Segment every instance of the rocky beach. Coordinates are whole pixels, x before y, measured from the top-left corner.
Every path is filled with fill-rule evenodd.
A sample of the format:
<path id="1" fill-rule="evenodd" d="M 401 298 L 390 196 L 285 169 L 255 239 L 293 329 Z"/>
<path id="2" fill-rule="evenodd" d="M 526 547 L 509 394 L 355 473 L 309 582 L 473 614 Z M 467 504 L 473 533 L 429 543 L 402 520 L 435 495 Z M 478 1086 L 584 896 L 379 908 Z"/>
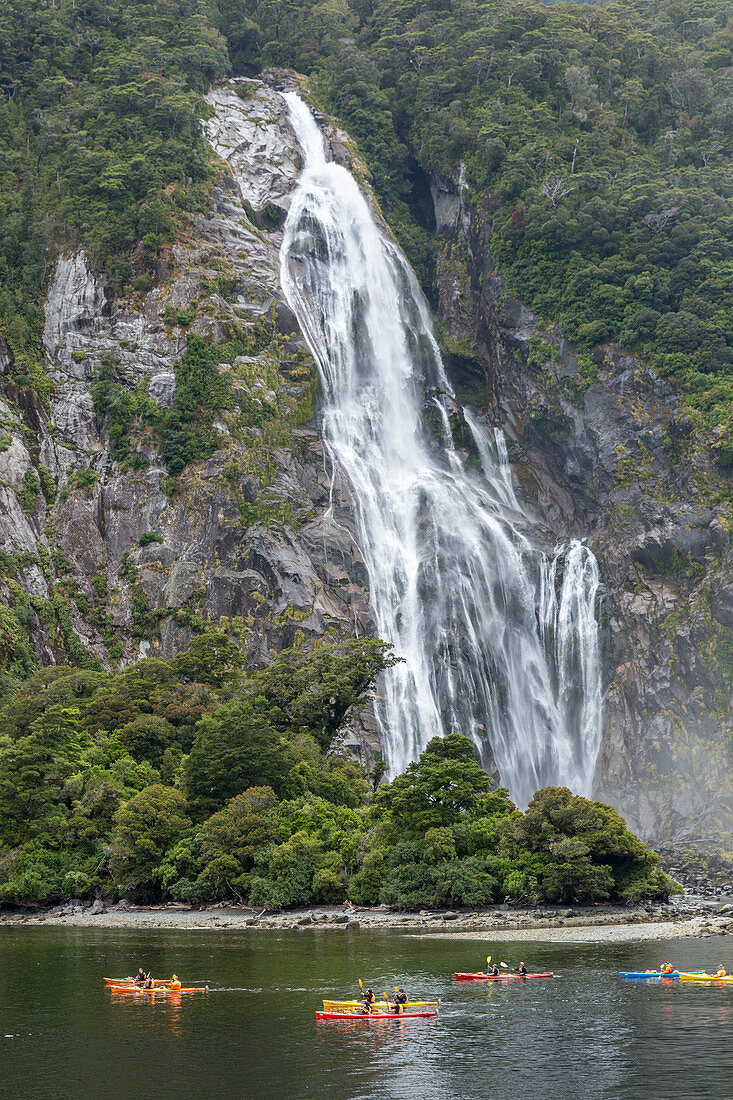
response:
<path id="1" fill-rule="evenodd" d="M 73 901 L 59 908 L 41 911 L 8 910 L 0 915 L 0 926 L 51 926 L 118 929 L 158 929 L 212 931 L 320 931 L 324 932 L 397 931 L 421 935 L 446 935 L 508 940 L 535 940 L 575 942 L 616 941 L 733 935 L 733 903 L 689 896 L 665 905 L 514 908 L 503 906 L 469 912 L 452 910 L 403 912 L 385 907 L 320 906 L 283 912 L 257 911 L 227 903 L 193 909 L 173 904 L 135 908 L 123 902 L 108 906 L 98 901 L 88 905 Z"/>

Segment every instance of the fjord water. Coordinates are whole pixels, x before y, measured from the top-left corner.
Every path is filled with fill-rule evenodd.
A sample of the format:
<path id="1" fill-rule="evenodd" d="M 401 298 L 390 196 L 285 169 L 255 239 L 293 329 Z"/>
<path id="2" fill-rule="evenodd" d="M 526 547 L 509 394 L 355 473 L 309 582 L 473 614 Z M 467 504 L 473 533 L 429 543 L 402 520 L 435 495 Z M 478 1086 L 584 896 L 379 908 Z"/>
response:
<path id="1" fill-rule="evenodd" d="M 354 491 L 359 544 L 367 569 L 377 635 L 392 643 L 402 662 L 386 674 L 377 696 L 377 713 L 389 776 L 400 773 L 433 736 L 457 729 L 473 737 L 486 763 L 492 755 L 513 798 L 524 807 L 538 787 L 561 784 L 590 795 L 602 724 L 601 674 L 596 602 L 600 575 L 592 552 L 576 540 L 549 556 L 540 551 L 532 526 L 514 494 L 502 433 L 489 437 L 485 428 L 456 402 L 433 334 L 427 304 L 404 257 L 377 224 L 354 178 L 346 169 L 327 160 L 322 134 L 308 108 L 294 92 L 285 95 L 303 157 L 303 168 L 285 226 L 281 255 L 281 282 L 319 368 L 322 385 L 321 430 L 332 461 L 344 470 Z M 474 456 L 469 462 L 454 444 L 452 421 L 456 421 Z"/>
<path id="2" fill-rule="evenodd" d="M 236 933 L 0 928 L 0 1097 L 4 1100 L 119 1100 L 141 1094 L 211 1100 L 240 1097 L 250 1100 L 406 1100 L 527 1100 L 629 1100 L 643 1096 L 659 1100 L 727 1100 L 733 1093 L 733 989 L 676 982 L 623 982 L 616 976 L 619 969 L 642 969 L 665 959 L 694 970 L 722 961 L 733 971 L 733 948 L 718 941 L 685 940 L 617 945 L 488 944 L 484 941 L 418 938 L 392 933 Z M 388 1023 L 316 1022 L 314 1012 L 322 997 L 352 996 L 360 976 L 378 992 L 400 982 L 412 995 L 440 997 L 439 1018 Z M 140 965 L 211 987 L 207 996 L 181 997 L 178 1003 L 111 994 L 103 987 L 102 976 L 128 974 Z M 453 970 L 480 968 L 489 950 L 499 959 L 555 970 L 555 980 L 480 985 L 453 981 Z"/>

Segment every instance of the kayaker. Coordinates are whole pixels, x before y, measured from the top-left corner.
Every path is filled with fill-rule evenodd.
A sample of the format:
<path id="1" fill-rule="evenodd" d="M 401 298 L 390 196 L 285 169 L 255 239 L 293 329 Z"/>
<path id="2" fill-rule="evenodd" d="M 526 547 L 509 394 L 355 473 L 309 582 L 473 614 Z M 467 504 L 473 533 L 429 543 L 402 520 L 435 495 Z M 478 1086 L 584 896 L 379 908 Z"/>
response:
<path id="1" fill-rule="evenodd" d="M 727 973 L 725 969 L 722 964 L 719 964 L 717 972 L 714 976 L 717 978 L 723 978 L 727 976 Z"/>
<path id="2" fill-rule="evenodd" d="M 669 974 L 674 972 L 672 965 L 668 961 L 660 967 L 660 973 L 663 975 Z"/>
<path id="3" fill-rule="evenodd" d="M 363 1009 L 364 1013 L 370 1013 L 375 1000 L 374 992 L 370 989 L 367 989 L 364 994 Z"/>
<path id="4" fill-rule="evenodd" d="M 495 977 L 499 976 L 500 972 L 498 965 L 495 962 L 489 969 L 490 976 Z"/>
<path id="5" fill-rule="evenodd" d="M 518 969 L 519 976 L 527 976 L 527 970 L 524 963 L 520 961 Z"/>
<path id="6" fill-rule="evenodd" d="M 137 974 L 134 979 L 136 983 L 140 983 L 141 984 L 145 982 L 146 978 L 146 973 L 142 967 L 140 967 Z"/>
<path id="7" fill-rule="evenodd" d="M 408 995 L 399 987 L 394 997 L 393 1011 L 398 1014 L 400 1014 L 404 1011 L 404 1007 L 408 1001 Z"/>
<path id="8" fill-rule="evenodd" d="M 152 976 L 148 976 L 144 982 L 143 989 L 155 989 L 155 981 Z"/>
<path id="9" fill-rule="evenodd" d="M 176 974 L 173 974 L 170 983 L 170 990 L 181 990 L 181 983 Z"/>

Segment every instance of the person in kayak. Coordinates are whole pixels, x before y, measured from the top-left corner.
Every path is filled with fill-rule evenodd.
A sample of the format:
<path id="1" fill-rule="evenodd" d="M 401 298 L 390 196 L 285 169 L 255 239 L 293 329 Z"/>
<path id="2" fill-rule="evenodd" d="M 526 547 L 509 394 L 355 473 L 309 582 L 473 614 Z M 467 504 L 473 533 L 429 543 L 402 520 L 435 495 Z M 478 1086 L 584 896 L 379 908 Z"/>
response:
<path id="1" fill-rule="evenodd" d="M 146 978 L 146 973 L 142 967 L 139 968 L 138 972 L 134 979 L 136 983 L 140 983 L 141 984 L 145 982 Z"/>
<path id="2" fill-rule="evenodd" d="M 375 1001 L 375 997 L 373 992 L 371 989 L 367 989 L 364 994 L 363 1009 L 363 1013 L 368 1014 L 372 1011 L 372 1007 Z"/>
<path id="3" fill-rule="evenodd" d="M 525 965 L 521 960 L 518 968 L 518 972 L 520 976 L 527 976 L 527 970 Z"/>
<path id="4" fill-rule="evenodd" d="M 408 1001 L 408 996 L 402 988 L 398 988 L 396 992 L 392 1008 L 395 1013 L 400 1014 L 404 1011 L 404 1007 Z"/>
<path id="5" fill-rule="evenodd" d="M 727 973 L 725 969 L 722 964 L 719 964 L 716 974 L 714 976 L 717 978 L 723 978 L 727 976 Z"/>
<path id="6" fill-rule="evenodd" d="M 145 980 L 143 986 L 144 989 L 155 989 L 155 981 L 153 977 L 149 975 Z"/>
<path id="7" fill-rule="evenodd" d="M 664 975 L 669 974 L 674 972 L 672 965 L 668 961 L 660 967 L 660 974 Z"/>
<path id="8" fill-rule="evenodd" d="M 495 962 L 489 969 L 489 976 L 496 977 L 500 975 L 500 971 L 498 966 Z"/>
<path id="9" fill-rule="evenodd" d="M 181 983 L 176 974 L 173 974 L 170 983 L 170 989 L 176 991 L 181 989 Z"/>

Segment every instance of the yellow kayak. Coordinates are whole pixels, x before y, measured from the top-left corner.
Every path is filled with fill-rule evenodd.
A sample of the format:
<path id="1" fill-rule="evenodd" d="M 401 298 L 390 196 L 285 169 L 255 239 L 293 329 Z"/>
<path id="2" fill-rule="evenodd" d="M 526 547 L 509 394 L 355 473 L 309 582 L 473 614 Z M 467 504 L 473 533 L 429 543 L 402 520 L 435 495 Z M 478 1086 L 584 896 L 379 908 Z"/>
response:
<path id="1" fill-rule="evenodd" d="M 704 973 L 689 973 L 679 972 L 679 980 L 696 981 L 703 981 L 723 983 L 733 983 L 733 976 L 729 975 L 721 977 Z"/>

